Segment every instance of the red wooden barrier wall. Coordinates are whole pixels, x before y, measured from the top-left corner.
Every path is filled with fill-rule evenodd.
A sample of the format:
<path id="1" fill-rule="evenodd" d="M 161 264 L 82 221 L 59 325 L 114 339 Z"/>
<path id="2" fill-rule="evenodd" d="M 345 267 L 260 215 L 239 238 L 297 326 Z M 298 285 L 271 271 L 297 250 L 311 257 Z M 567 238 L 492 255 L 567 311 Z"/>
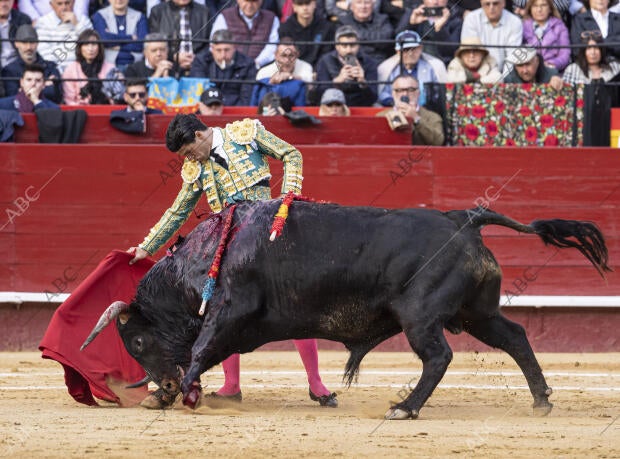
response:
<path id="1" fill-rule="evenodd" d="M 323 145 L 328 144 L 372 144 L 407 145 L 411 143 L 411 133 L 391 131 L 385 118 L 368 115 L 349 118 L 345 121 L 339 117 L 320 117 L 322 124 L 299 127 L 293 127 L 286 118 L 279 116 L 270 117 L 250 115 L 233 114 L 216 117 L 200 116 L 207 125 L 224 127 L 226 123 L 238 120 L 244 116 L 248 116 L 260 119 L 267 129 L 294 145 L 311 144 Z M 172 115 L 148 115 L 146 134 L 128 134 L 111 127 L 108 114 L 95 113 L 88 115 L 80 140 L 81 143 L 92 144 L 162 144 L 167 126 L 173 117 Z M 23 114 L 24 126 L 15 129 L 15 142 L 20 143 L 38 143 L 38 130 L 36 116 L 32 114 Z"/>
<path id="2" fill-rule="evenodd" d="M 68 292 L 76 286 L 109 250 L 126 248 L 139 242 L 174 197 L 179 187 L 178 160 L 159 145 L 49 145 L 5 144 L 0 149 L 0 201 L 4 217 L 0 222 L 0 244 L 7 249 L 0 263 L 0 291 L 56 291 L 61 284 Z M 391 207 L 423 207 L 443 209 L 469 208 L 488 200 L 493 209 L 525 222 L 541 218 L 572 218 L 596 221 L 607 236 L 612 266 L 616 266 L 620 249 L 620 182 L 620 157 L 611 149 L 471 149 L 382 146 L 300 146 L 304 156 L 304 193 L 315 198 L 353 205 L 371 205 Z M 503 291 L 515 291 L 515 286 L 528 268 L 540 269 L 537 279 L 523 287 L 522 294 L 587 295 L 620 295 L 620 279 L 612 272 L 605 283 L 580 254 L 572 250 L 556 253 L 533 236 L 520 235 L 504 228 L 488 227 L 483 232 L 487 244 L 494 252 L 504 271 Z M 603 340 L 591 350 L 620 349 L 620 340 L 617 336 L 618 312 L 600 311 L 582 325 L 600 322 L 610 335 L 590 337 Z M 277 189 L 281 167 L 275 162 L 273 186 Z M 185 228 L 185 233 L 200 220 L 193 216 Z M 199 204 L 198 213 L 208 211 L 204 200 Z M 550 338 L 549 329 L 541 330 L 541 337 Z M 554 336 L 561 335 L 567 330 L 558 328 Z M 401 236 L 415 238 L 415 234 Z"/>

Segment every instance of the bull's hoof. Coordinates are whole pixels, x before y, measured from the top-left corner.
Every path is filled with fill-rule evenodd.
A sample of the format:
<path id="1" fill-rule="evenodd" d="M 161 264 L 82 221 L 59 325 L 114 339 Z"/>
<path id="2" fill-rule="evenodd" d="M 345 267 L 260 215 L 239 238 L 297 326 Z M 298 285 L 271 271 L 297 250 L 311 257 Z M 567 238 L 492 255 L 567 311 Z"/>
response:
<path id="1" fill-rule="evenodd" d="M 170 408 L 174 403 L 176 398 L 177 397 L 173 395 L 166 392 L 161 388 L 151 393 L 140 402 L 140 406 L 144 408 L 151 409 L 163 409 Z"/>
<path id="2" fill-rule="evenodd" d="M 192 409 L 196 409 L 199 404 L 201 395 L 201 385 L 197 382 L 193 382 L 190 387 L 187 393 L 184 393 L 183 400 L 183 404 L 191 408 Z"/>
<path id="3" fill-rule="evenodd" d="M 420 414 L 416 411 L 410 411 L 400 408 L 394 407 L 389 409 L 386 413 L 384 417 L 387 420 L 398 420 L 417 419 Z"/>
<path id="4" fill-rule="evenodd" d="M 534 416 L 541 417 L 548 415 L 552 410 L 553 406 L 554 405 L 546 400 L 545 401 L 541 401 L 533 405 L 533 412 Z"/>
<path id="5" fill-rule="evenodd" d="M 328 395 L 316 396 L 310 389 L 309 392 L 310 400 L 319 402 L 320 406 L 324 406 L 333 408 L 337 408 L 338 406 L 337 394 L 334 392 Z"/>

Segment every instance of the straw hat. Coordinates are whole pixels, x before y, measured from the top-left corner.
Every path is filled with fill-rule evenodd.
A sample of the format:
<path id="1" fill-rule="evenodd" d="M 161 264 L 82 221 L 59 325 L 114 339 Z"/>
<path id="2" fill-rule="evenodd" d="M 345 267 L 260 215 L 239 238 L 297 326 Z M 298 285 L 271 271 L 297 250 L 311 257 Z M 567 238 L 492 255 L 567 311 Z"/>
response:
<path id="1" fill-rule="evenodd" d="M 489 52 L 482 44 L 478 37 L 472 37 L 468 38 L 464 38 L 461 43 L 460 47 L 457 50 L 455 54 L 456 57 L 460 58 L 462 52 L 470 50 L 476 50 L 480 51 L 484 54 L 483 58 L 487 56 Z"/>

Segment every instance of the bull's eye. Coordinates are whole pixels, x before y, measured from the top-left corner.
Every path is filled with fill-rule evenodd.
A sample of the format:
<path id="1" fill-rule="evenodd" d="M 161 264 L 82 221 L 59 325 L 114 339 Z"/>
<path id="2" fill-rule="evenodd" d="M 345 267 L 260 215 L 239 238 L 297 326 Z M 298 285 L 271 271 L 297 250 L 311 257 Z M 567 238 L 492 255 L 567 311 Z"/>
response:
<path id="1" fill-rule="evenodd" d="M 143 339 L 141 336 L 137 336 L 133 338 L 132 346 L 134 350 L 136 353 L 140 353 L 143 351 L 144 343 Z"/>

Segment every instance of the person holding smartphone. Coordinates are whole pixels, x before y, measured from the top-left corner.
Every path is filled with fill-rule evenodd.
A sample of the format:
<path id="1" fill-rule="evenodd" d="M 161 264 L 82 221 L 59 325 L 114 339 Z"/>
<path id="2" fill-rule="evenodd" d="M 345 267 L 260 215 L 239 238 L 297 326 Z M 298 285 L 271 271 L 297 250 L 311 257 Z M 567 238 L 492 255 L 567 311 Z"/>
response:
<path id="1" fill-rule="evenodd" d="M 347 106 L 371 106 L 377 99 L 377 90 L 376 85 L 367 82 L 377 80 L 377 64 L 375 60 L 361 51 L 359 43 L 360 38 L 356 30 L 351 26 L 346 25 L 338 28 L 335 35 L 336 39 L 335 50 L 323 56 L 317 64 L 317 92 L 316 99 L 320 100 L 321 96 L 329 87 L 335 87 L 344 92 Z"/>
<path id="2" fill-rule="evenodd" d="M 418 81 L 415 77 L 408 75 L 399 75 L 392 82 L 391 86 L 394 103 L 393 107 L 378 112 L 376 116 L 383 116 L 387 118 L 390 125 L 393 129 L 399 129 L 401 124 L 406 128 L 410 128 L 412 133 L 412 145 L 433 145 L 438 146 L 443 145 L 445 139 L 442 119 L 438 114 L 419 105 L 420 86 Z M 396 120 L 406 120 L 407 124 L 404 123 Z M 397 112 L 397 116 L 393 115 Z"/>
<path id="3" fill-rule="evenodd" d="M 416 32 L 428 42 L 433 42 L 446 43 L 446 45 L 429 44 L 425 44 L 425 52 L 442 60 L 445 66 L 449 63 L 453 57 L 458 46 L 454 44 L 460 41 L 461 30 L 463 22 L 457 10 L 451 11 L 447 6 L 448 0 L 423 0 L 423 2 L 416 7 L 406 8 L 396 29 L 397 34 L 406 30 L 411 30 Z"/>

